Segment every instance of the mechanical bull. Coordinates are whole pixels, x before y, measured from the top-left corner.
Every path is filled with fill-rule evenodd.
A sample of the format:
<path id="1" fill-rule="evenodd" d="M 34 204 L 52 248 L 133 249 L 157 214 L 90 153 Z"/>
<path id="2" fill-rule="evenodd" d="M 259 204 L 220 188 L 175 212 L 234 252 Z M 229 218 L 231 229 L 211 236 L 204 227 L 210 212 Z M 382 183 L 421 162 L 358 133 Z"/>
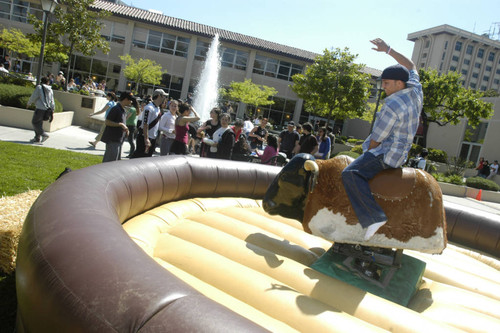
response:
<path id="1" fill-rule="evenodd" d="M 385 170 L 369 182 L 373 195 L 388 217 L 388 222 L 368 241 L 363 241 L 364 231 L 358 221 L 345 191 L 341 177 L 341 172 L 353 159 L 346 156 L 339 156 L 332 159 L 315 161 L 313 156 L 306 154 L 299 154 L 285 166 L 269 187 L 263 201 L 263 207 L 267 213 L 295 219 L 301 222 L 305 231 L 335 242 L 375 247 L 417 250 L 428 253 L 441 253 L 446 246 L 446 224 L 441 189 L 433 177 L 420 169 L 404 168 Z"/>

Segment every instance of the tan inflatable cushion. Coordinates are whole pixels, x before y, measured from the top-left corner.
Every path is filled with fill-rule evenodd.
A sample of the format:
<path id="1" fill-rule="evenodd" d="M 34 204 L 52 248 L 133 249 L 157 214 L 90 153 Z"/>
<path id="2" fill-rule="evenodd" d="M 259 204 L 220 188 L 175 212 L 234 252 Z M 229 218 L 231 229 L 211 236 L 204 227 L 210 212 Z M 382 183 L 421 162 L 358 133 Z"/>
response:
<path id="1" fill-rule="evenodd" d="M 388 330 L 402 332 L 412 331 L 417 326 L 419 331 L 442 332 L 452 330 L 452 326 L 467 330 L 496 327 L 500 328 L 500 291 L 497 270 L 473 259 L 468 261 L 466 270 L 460 272 L 463 276 L 457 280 L 448 279 L 449 274 L 456 277 L 458 269 L 452 267 L 453 260 L 462 261 L 466 255 L 453 252 L 453 259 L 446 265 L 432 264 L 433 257 L 419 254 L 419 258 L 431 263 L 431 277 L 425 276 L 426 283 L 412 303 L 418 312 L 402 307 L 315 271 L 308 267 L 332 245 L 327 241 L 303 232 L 299 222 L 277 216 L 270 216 L 262 210 L 260 201 L 243 198 L 202 198 L 168 203 L 129 220 L 123 226 L 132 239 L 147 253 L 166 269 L 208 297 L 266 328 L 274 332 L 300 331 L 315 332 L 356 332 Z M 442 256 L 434 256 L 443 261 L 451 250 L 446 250 Z"/>

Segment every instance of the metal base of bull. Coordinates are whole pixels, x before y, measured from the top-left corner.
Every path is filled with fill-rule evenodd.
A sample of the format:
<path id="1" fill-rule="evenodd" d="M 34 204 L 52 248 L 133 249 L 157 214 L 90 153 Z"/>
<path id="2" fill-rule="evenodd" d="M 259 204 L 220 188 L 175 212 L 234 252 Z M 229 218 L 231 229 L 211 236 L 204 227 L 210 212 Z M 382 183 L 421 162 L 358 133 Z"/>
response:
<path id="1" fill-rule="evenodd" d="M 346 258 L 343 263 L 349 269 L 360 274 L 360 276 L 371 283 L 381 287 L 386 287 L 390 282 L 396 270 L 401 267 L 401 261 L 403 254 L 403 250 L 401 249 L 394 250 L 386 248 L 370 247 L 366 246 L 340 243 L 335 243 L 333 247 L 333 252 L 346 256 Z M 383 268 L 388 268 L 389 270 L 386 274 L 382 274 Z"/>
<path id="2" fill-rule="evenodd" d="M 420 285 L 425 268 L 425 262 L 404 254 L 402 249 L 393 250 L 391 249 L 340 243 L 335 243 L 330 249 L 313 264 L 311 268 L 364 290 L 399 304 L 406 306 Z"/>

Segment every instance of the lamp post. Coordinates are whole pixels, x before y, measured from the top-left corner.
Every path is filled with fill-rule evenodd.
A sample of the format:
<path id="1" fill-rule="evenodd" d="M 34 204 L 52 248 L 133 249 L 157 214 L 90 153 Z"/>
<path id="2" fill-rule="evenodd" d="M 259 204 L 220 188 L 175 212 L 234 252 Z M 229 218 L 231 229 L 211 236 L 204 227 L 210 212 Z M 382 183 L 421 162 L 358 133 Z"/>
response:
<path id="1" fill-rule="evenodd" d="M 40 78 L 41 80 L 43 66 L 46 37 L 48 24 L 48 14 L 53 12 L 55 9 L 57 4 L 57 0 L 40 0 L 43 12 L 43 28 L 41 46 L 38 71 L 36 81 L 36 85 L 40 84 Z"/>
<path id="2" fill-rule="evenodd" d="M 376 114 L 378 110 L 381 95 L 382 87 L 382 82 L 381 78 L 379 78 L 376 80 L 377 98 L 376 106 L 375 108 L 372 121 L 371 123 L 370 132 L 371 133 L 373 128 L 376 117 Z"/>

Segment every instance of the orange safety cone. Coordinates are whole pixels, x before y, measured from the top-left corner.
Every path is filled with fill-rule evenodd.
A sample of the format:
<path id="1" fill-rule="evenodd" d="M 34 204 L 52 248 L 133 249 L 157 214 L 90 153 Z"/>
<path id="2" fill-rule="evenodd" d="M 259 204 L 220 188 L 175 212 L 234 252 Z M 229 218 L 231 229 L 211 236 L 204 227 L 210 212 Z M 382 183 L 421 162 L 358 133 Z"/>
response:
<path id="1" fill-rule="evenodd" d="M 480 189 L 476 197 L 476 200 L 481 201 L 482 189 Z"/>

